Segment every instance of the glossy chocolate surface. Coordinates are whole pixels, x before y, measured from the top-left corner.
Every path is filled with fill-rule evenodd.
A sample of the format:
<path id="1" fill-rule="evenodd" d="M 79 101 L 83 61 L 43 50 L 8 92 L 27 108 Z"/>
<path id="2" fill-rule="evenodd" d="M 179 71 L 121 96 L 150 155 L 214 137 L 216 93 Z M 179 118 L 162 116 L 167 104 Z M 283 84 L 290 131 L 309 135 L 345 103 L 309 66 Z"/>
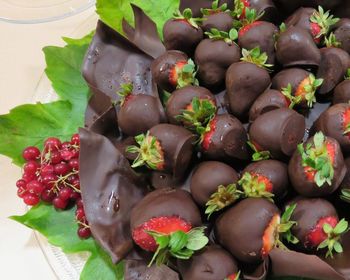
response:
<path id="1" fill-rule="evenodd" d="M 350 19 L 348 18 L 342 18 L 335 26 L 334 33 L 337 40 L 337 41 L 341 43 L 340 48 L 341 48 L 346 51 L 350 54 Z M 349 14 L 348 17 L 350 16 Z"/>
<path id="2" fill-rule="evenodd" d="M 294 26 L 304 29 L 304 30 L 309 32 L 310 35 L 312 35 L 311 28 L 311 23 L 310 19 L 314 12 L 317 12 L 316 9 L 308 7 L 302 7 L 297 10 L 290 16 L 286 19 L 285 23 L 287 27 Z"/>
<path id="3" fill-rule="evenodd" d="M 339 84 L 338 85 L 334 90 L 333 97 L 333 104 L 342 103 L 348 103 L 350 100 L 350 80 L 348 79 L 349 80 L 345 80 Z"/>
<path id="4" fill-rule="evenodd" d="M 275 3 L 271 0 L 249 0 L 249 3 L 251 8 L 256 10 L 258 15 L 259 14 L 263 13 L 263 16 L 259 19 L 261 20 L 275 22 L 280 18 L 280 15 L 276 8 Z"/>
<path id="5" fill-rule="evenodd" d="M 212 28 L 219 29 L 217 30 L 228 32 L 232 27 L 233 19 L 231 15 L 227 12 L 220 12 L 218 13 L 211 14 L 203 17 L 203 22 L 201 26 L 204 32 L 211 31 Z"/>
<path id="6" fill-rule="evenodd" d="M 172 280 L 180 280 L 178 273 L 177 273 L 166 265 L 157 266 L 155 265 L 148 267 L 146 262 L 144 260 L 142 261 L 130 260 L 126 260 L 125 265 L 124 280 L 165 280 L 163 279 Z"/>

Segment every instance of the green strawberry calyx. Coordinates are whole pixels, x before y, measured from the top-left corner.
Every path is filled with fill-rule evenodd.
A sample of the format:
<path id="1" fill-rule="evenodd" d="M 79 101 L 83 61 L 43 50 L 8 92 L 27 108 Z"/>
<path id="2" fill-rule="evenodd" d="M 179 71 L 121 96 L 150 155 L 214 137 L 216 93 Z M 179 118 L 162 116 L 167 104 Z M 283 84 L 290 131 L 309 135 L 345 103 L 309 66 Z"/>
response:
<path id="1" fill-rule="evenodd" d="M 258 47 L 252 48 L 254 49 L 248 50 L 243 48 L 242 51 L 242 56 L 241 60 L 247 62 L 252 63 L 260 67 L 270 71 L 269 67 L 273 67 L 273 64 L 267 64 L 268 56 L 265 52 L 261 52 L 260 48 Z"/>
<path id="2" fill-rule="evenodd" d="M 242 188 L 246 197 L 253 197 L 257 198 L 262 197 L 267 199 L 273 202 L 273 200 L 274 194 L 266 190 L 266 186 L 265 183 L 260 180 L 259 181 L 259 176 L 262 176 L 257 174 L 253 174 L 249 172 L 245 172 L 241 178 L 238 182 L 238 183 Z"/>
<path id="3" fill-rule="evenodd" d="M 198 81 L 195 77 L 197 73 L 197 68 L 195 64 L 192 59 L 189 59 L 186 64 L 180 67 L 175 66 L 175 70 L 177 75 L 177 89 L 182 88 L 189 85 L 199 85 Z"/>
<path id="4" fill-rule="evenodd" d="M 321 29 L 321 31 L 317 34 L 316 38 L 319 38 L 324 35 L 327 35 L 329 31 L 330 27 L 337 23 L 340 19 L 338 18 L 334 18 L 334 16 L 330 14 L 330 11 L 328 11 L 324 12 L 324 9 L 320 6 L 319 5 L 318 10 L 315 10 L 315 11 L 310 18 L 310 20 L 312 23 L 316 23 Z"/>
<path id="5" fill-rule="evenodd" d="M 204 20 L 201 18 L 193 18 L 193 14 L 191 9 L 190 8 L 186 8 L 182 13 L 178 10 L 174 13 L 173 18 L 176 20 L 183 20 L 187 21 L 190 25 L 196 29 L 199 29 L 199 23 L 200 23 Z"/>
<path id="6" fill-rule="evenodd" d="M 259 151 L 256 147 L 251 141 L 247 141 L 248 146 L 254 151 L 254 152 L 252 156 L 252 161 L 258 161 L 265 160 L 271 158 L 271 153 L 268 151 Z"/>
<path id="7" fill-rule="evenodd" d="M 236 41 L 238 37 L 238 33 L 236 29 L 234 28 L 232 28 L 229 32 L 221 31 L 215 28 L 213 28 L 209 31 L 211 32 L 205 32 L 206 35 L 212 40 L 222 40 L 226 42 L 226 43 L 230 45 L 235 44 L 235 39 Z"/>
<path id="8" fill-rule="evenodd" d="M 228 8 L 227 3 L 223 3 L 220 7 L 219 2 L 219 0 L 214 0 L 212 4 L 211 8 L 202 8 L 201 11 L 204 16 L 206 16 L 222 12 L 229 12 L 230 10 Z"/>

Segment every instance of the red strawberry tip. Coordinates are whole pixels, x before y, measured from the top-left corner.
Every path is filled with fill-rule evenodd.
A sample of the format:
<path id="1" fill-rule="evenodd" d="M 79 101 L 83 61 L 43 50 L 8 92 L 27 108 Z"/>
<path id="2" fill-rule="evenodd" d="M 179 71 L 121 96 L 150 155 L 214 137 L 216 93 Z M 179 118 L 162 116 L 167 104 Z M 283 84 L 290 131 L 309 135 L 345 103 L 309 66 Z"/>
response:
<path id="1" fill-rule="evenodd" d="M 174 65 L 169 74 L 169 82 L 178 89 L 190 85 L 198 85 L 199 83 L 197 79 L 195 78 L 197 71 L 196 65 L 194 63 L 192 59 L 187 60 L 189 61 L 179 61 Z"/>
<path id="2" fill-rule="evenodd" d="M 240 275 L 242 273 L 239 271 L 236 273 L 234 273 L 226 277 L 224 280 L 238 280 L 240 279 Z"/>
<path id="3" fill-rule="evenodd" d="M 271 182 L 268 178 L 263 175 L 251 172 L 245 172 L 241 178 L 238 182 L 238 183 L 242 188 L 246 197 L 254 197 L 256 198 L 263 197 L 273 202 L 273 200 L 274 194 L 272 193 L 273 189 L 273 186 Z"/>
<path id="4" fill-rule="evenodd" d="M 314 38 L 320 40 L 322 36 L 326 36 L 328 33 L 331 27 L 335 24 L 340 20 L 339 18 L 335 18 L 334 16 L 330 14 L 330 10 L 325 12 L 321 6 L 320 5 L 316 11 L 312 14 L 310 18 L 311 32 Z"/>

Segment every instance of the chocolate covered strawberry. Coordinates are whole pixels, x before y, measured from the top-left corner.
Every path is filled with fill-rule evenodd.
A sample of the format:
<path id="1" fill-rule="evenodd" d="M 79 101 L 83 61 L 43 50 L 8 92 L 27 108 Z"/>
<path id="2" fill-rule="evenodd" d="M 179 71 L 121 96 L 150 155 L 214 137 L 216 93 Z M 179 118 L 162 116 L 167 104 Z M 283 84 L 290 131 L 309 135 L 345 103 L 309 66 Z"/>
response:
<path id="1" fill-rule="evenodd" d="M 248 153 L 246 144 L 247 138 L 247 133 L 241 122 L 236 118 L 229 114 L 225 114 L 221 115 L 217 115 L 213 118 L 210 121 L 206 127 L 198 127 L 197 132 L 200 138 L 199 146 L 201 151 L 206 158 L 217 160 L 215 159 L 228 160 L 233 159 L 244 160 L 248 159 Z"/>
<path id="2" fill-rule="evenodd" d="M 154 262 L 158 265 L 168 263 L 170 257 L 185 259 L 190 259 L 194 252 L 201 249 L 208 243 L 208 239 L 204 233 L 204 227 L 199 227 L 201 224 L 200 212 L 187 191 L 176 189 L 164 188 L 152 192 L 145 196 L 139 203 L 135 205 L 131 212 L 130 224 L 132 237 L 135 243 L 145 251 L 154 252 L 150 265 Z"/>
<path id="3" fill-rule="evenodd" d="M 233 19 L 228 8 L 227 2 L 222 4 L 223 5 L 219 5 L 219 0 L 213 0 L 211 8 L 202 8 L 201 11 L 203 15 L 203 21 L 201 26 L 204 32 L 205 31 L 209 31 L 214 28 L 215 29 L 226 32 L 229 32 L 233 25 Z"/>
<path id="4" fill-rule="evenodd" d="M 346 51 L 350 54 L 350 19 L 348 18 L 343 18 L 334 26 L 334 30 L 333 31 L 336 39 L 339 43 L 339 47 Z"/>
<path id="5" fill-rule="evenodd" d="M 320 5 L 317 10 L 313 8 L 303 8 L 305 7 L 300 8 L 289 17 L 286 21 L 287 27 L 296 26 L 305 30 L 309 32 L 312 36 L 316 44 L 320 44 L 323 38 L 328 35 L 330 28 L 340 20 L 329 13 L 331 11 L 325 11 Z"/>
<path id="6" fill-rule="evenodd" d="M 117 93 L 121 96 L 120 103 L 120 109 L 117 114 L 119 127 L 124 134 L 131 136 L 135 136 L 145 132 L 149 129 L 165 120 L 161 113 L 159 101 L 154 97 L 149 95 L 141 94 L 136 95 L 132 93 L 133 89 L 133 84 L 123 84 L 120 91 Z"/>
<path id="7" fill-rule="evenodd" d="M 338 253 L 342 253 L 341 236 L 348 231 L 348 223 L 345 219 L 339 220 L 337 213 L 333 205 L 325 199 L 313 199 L 297 198 L 295 202 L 296 203 L 296 207 L 291 216 L 291 219 L 297 223 L 292 227 L 291 231 L 299 240 L 298 246 L 303 250 L 311 252 L 319 252 L 327 257 L 333 257 L 334 252 Z"/>
<path id="8" fill-rule="evenodd" d="M 296 224 L 289 219 L 293 210 L 293 206 L 287 209 L 285 213 L 281 216 L 278 208 L 271 202 L 263 198 L 248 198 L 243 200 L 225 212 L 216 220 L 215 231 L 218 242 L 240 261 L 247 263 L 258 263 L 267 258 L 271 250 L 277 247 L 284 247 L 281 239 L 285 238 L 288 242 L 297 243 L 296 238 L 292 236 L 290 229 Z"/>
<path id="9" fill-rule="evenodd" d="M 209 121 L 215 114 L 217 109 L 216 106 L 216 101 L 214 95 L 210 91 L 203 87 L 195 86 L 187 86 L 177 90 L 175 90 L 172 94 L 168 100 L 166 106 L 166 111 L 168 118 L 169 122 L 173 124 L 182 124 L 188 128 L 193 129 L 197 126 L 201 125 L 205 126 Z"/>
<path id="10" fill-rule="evenodd" d="M 266 53 L 261 53 L 260 48 L 255 48 L 252 50 L 248 51 L 244 49 L 242 51 L 243 57 L 241 62 L 235 63 L 230 66 L 226 73 L 226 96 L 229 103 L 230 109 L 234 115 L 240 119 L 246 119 L 251 106 L 259 95 L 263 93 L 269 86 L 271 82 L 270 76 L 268 70 L 264 67 L 268 67 L 272 65 L 266 64 L 268 58 Z"/>
<path id="11" fill-rule="evenodd" d="M 334 90 L 333 97 L 333 104 L 342 103 L 348 103 L 350 100 L 350 68 L 349 68 L 345 77 L 345 80 L 339 84 L 338 84 Z"/>
<path id="12" fill-rule="evenodd" d="M 175 13 L 173 18 L 168 20 L 164 25 L 163 30 L 164 44 L 167 50 L 179 50 L 189 55 L 191 55 L 198 44 L 203 38 L 203 31 L 199 25 L 198 25 L 201 20 L 200 18 L 193 18 L 191 9 L 187 8 L 182 13 L 178 12 Z"/>
<path id="13" fill-rule="evenodd" d="M 220 31 L 216 29 L 211 29 L 210 32 L 206 32 L 206 34 L 209 38 L 201 41 L 201 42 L 197 47 L 195 51 L 195 62 L 198 67 L 198 77 L 200 81 L 204 86 L 215 89 L 219 89 L 223 86 L 227 69 L 233 63 L 240 61 L 240 49 L 234 41 L 237 39 L 237 32 L 234 28 L 228 32 Z"/>
<path id="14" fill-rule="evenodd" d="M 251 125 L 249 131 L 249 139 L 255 153 L 253 155 L 253 160 L 267 159 L 270 154 L 275 159 L 285 159 L 290 157 L 296 149 L 298 144 L 301 143 L 305 132 L 305 118 L 300 114 L 288 108 L 283 108 L 279 109 L 276 109 L 259 116 Z"/>
<path id="15" fill-rule="evenodd" d="M 225 279 L 234 280 L 238 280 L 239 275 L 239 271 L 237 262 L 230 253 L 225 250 L 217 245 L 210 245 L 193 255 L 193 257 L 189 260 L 185 260 L 177 259 L 177 266 L 183 280 L 199 280 L 208 279 L 227 280 Z"/>
<path id="16" fill-rule="evenodd" d="M 279 90 L 286 98 L 289 102 L 289 108 L 293 108 L 296 105 L 303 108 L 312 108 L 314 103 L 316 102 L 316 96 L 315 96 L 317 89 L 323 84 L 323 79 L 316 79 L 313 74 L 305 70 L 298 68 L 291 68 L 282 71 L 275 75 L 272 81 L 272 88 Z"/>
<path id="17" fill-rule="evenodd" d="M 275 22 L 278 16 L 277 11 L 277 10 L 272 0 L 234 0 L 234 8 L 233 13 L 234 17 L 240 20 L 244 20 L 246 18 L 246 14 L 247 10 L 248 9 L 252 10 L 253 8 L 255 10 L 257 14 L 261 15 L 261 20 L 271 21 Z"/>
<path id="18" fill-rule="evenodd" d="M 133 168 L 139 167 L 145 165 L 149 168 L 155 170 L 164 171 L 173 174 L 174 177 L 181 177 L 185 171 L 192 157 L 193 148 L 192 144 L 194 140 L 193 135 L 186 129 L 179 126 L 168 124 L 160 124 L 151 128 L 146 134 L 142 134 L 135 137 L 137 145 L 135 146 L 130 146 L 125 150 L 130 153 L 135 153 L 137 156 L 132 165 Z"/>
<path id="19" fill-rule="evenodd" d="M 346 173 L 346 169 L 343 156 L 338 142 L 334 139 L 329 137 L 325 137 L 322 132 L 318 132 L 305 143 L 298 145 L 298 149 L 294 153 L 289 163 L 288 170 L 291 183 L 295 190 L 301 195 L 309 197 L 326 196 L 336 191 L 343 179 Z"/>
<path id="20" fill-rule="evenodd" d="M 181 88 L 188 85 L 193 85 L 198 83 L 195 77 L 196 73 L 196 67 L 191 59 L 189 59 L 187 55 L 180 51 L 172 50 L 166 52 L 162 55 L 152 62 L 151 69 L 152 75 L 155 81 L 160 88 L 166 91 L 171 92 L 176 89 Z"/>
<path id="21" fill-rule="evenodd" d="M 343 152 L 346 153 L 350 152 L 350 105 L 347 103 L 341 103 L 334 105 L 329 108 L 321 114 L 314 124 L 313 129 L 315 131 L 322 131 L 325 135 L 333 138 L 337 140 Z"/>

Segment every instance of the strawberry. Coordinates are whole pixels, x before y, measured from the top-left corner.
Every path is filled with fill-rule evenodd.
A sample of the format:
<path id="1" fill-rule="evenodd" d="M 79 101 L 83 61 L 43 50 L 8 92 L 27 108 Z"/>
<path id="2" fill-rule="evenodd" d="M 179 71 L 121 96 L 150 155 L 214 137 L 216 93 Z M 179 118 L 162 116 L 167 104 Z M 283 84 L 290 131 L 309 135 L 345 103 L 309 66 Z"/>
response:
<path id="1" fill-rule="evenodd" d="M 223 280 L 239 280 L 240 278 L 240 271 L 237 273 L 235 273 L 230 275 Z"/>
<path id="2" fill-rule="evenodd" d="M 197 83 L 194 77 L 196 73 L 196 67 L 194 63 L 190 58 L 188 61 L 179 61 L 170 69 L 169 76 L 169 81 L 171 85 L 177 88 L 181 88 L 185 86 L 193 84 L 197 84 Z"/>
<path id="3" fill-rule="evenodd" d="M 242 188 L 244 192 L 247 197 L 264 197 L 270 199 L 274 196 L 273 191 L 273 185 L 269 179 L 265 176 L 264 175 L 252 172 L 245 172 L 242 177 L 238 183 Z"/>
<path id="4" fill-rule="evenodd" d="M 223 3 L 220 7 L 219 2 L 219 0 L 213 0 L 211 8 L 207 8 L 201 9 L 201 11 L 203 15 L 203 21 L 202 26 L 201 26 L 204 31 L 209 31 L 214 28 L 224 32 L 228 32 L 232 27 L 233 18 L 232 17 L 229 10 L 227 8 L 227 3 Z"/>
<path id="5" fill-rule="evenodd" d="M 264 22 L 260 21 L 257 20 L 262 17 L 263 13 L 257 14 L 257 11 L 254 9 L 250 9 L 246 7 L 244 8 L 245 16 L 241 21 L 234 21 L 234 26 L 235 28 L 239 28 L 238 36 L 240 37 L 245 35 L 245 33 L 249 31 L 252 28 L 260 25 Z"/>
<path id="6" fill-rule="evenodd" d="M 217 119 L 214 117 L 208 124 L 202 134 L 200 131 L 201 137 L 201 146 L 205 151 L 208 150 L 209 150 L 210 145 L 212 142 L 212 137 L 214 134 L 216 129 Z"/>
<path id="7" fill-rule="evenodd" d="M 249 147 L 253 150 L 252 161 L 258 161 L 265 160 L 271 158 L 271 155 L 269 151 L 265 150 L 256 143 L 252 141 L 248 141 L 247 143 Z"/>
<path id="8" fill-rule="evenodd" d="M 250 4 L 249 0 L 234 0 L 234 8 L 233 12 L 234 16 L 240 20 L 242 20 L 246 18 L 246 9 L 249 8 L 250 8 Z"/>
<path id="9" fill-rule="evenodd" d="M 343 116 L 342 123 L 343 121 L 343 132 L 344 130 L 343 134 L 344 134 L 350 138 L 350 108 L 348 108 L 348 109 L 344 111 Z"/>
<path id="10" fill-rule="evenodd" d="M 129 100 L 133 99 L 134 95 L 132 94 L 133 90 L 133 84 L 131 83 L 126 83 L 121 85 L 121 89 L 116 93 L 120 96 L 120 98 L 119 102 L 120 106 L 124 106 Z"/>

